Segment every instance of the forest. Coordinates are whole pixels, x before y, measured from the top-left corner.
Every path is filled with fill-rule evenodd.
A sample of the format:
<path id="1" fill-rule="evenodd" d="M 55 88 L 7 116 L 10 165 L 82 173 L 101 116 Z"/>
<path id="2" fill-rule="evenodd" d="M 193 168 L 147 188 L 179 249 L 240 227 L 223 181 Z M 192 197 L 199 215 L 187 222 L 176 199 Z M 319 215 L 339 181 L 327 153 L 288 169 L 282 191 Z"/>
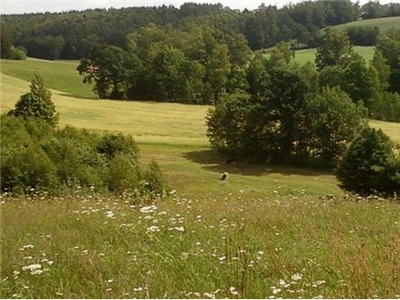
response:
<path id="1" fill-rule="evenodd" d="M 58 59 L 80 59 L 88 56 L 95 45 L 113 45 L 127 50 L 129 45 L 126 36 L 152 24 L 159 28 L 167 28 L 180 31 L 190 26 L 199 25 L 212 28 L 220 32 L 225 38 L 241 35 L 245 40 L 252 51 L 273 46 L 282 41 L 291 42 L 295 48 L 314 47 L 320 42 L 319 31 L 323 27 L 347 23 L 361 18 L 365 19 L 396 16 L 400 16 L 400 3 L 393 3 L 382 5 L 375 1 L 371 1 L 360 7 L 358 3 L 354 3 L 348 0 L 338 0 L 336 1 L 305 1 L 296 5 L 291 4 L 279 9 L 275 6 L 261 4 L 255 11 L 243 11 L 233 10 L 220 4 L 206 4 L 186 3 L 177 8 L 173 6 L 145 7 L 134 7 L 118 9 L 99 9 L 80 11 L 71 11 L 59 13 L 46 13 L 15 15 L 1 15 L 2 39 L 8 36 L 9 43 L 26 52 L 29 57 L 33 57 L 53 60 Z M 360 32 L 351 32 L 353 44 L 362 43 L 372 44 L 377 33 L 375 28 L 365 28 Z M 7 55 L 7 51 L 2 48 L 2 55 Z"/>

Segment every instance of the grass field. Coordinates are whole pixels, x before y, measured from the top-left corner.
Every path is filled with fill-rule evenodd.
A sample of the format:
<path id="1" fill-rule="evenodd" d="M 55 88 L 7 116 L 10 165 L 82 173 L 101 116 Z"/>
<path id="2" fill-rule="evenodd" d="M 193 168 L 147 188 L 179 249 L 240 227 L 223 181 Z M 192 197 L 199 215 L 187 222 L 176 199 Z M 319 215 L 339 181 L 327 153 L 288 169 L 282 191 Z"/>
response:
<path id="1" fill-rule="evenodd" d="M 374 19 L 360 20 L 344 24 L 338 25 L 331 27 L 334 29 L 341 30 L 345 30 L 350 27 L 365 26 L 378 27 L 381 33 L 388 29 L 392 27 L 399 29 L 400 29 L 400 18 L 398 15 L 397 17 L 393 17 L 381 18 Z"/>
<path id="2" fill-rule="evenodd" d="M 92 90 L 91 86 L 82 82 L 83 77 L 79 75 L 78 71 L 76 69 L 79 63 L 78 61 L 51 61 L 35 59 L 30 59 L 31 58 L 23 61 L 1 60 L 1 73 L 30 82 L 34 77 L 35 73 L 40 74 L 48 87 L 79 97 L 86 98 L 95 98 L 97 97 Z"/>
<path id="3" fill-rule="evenodd" d="M 131 134 L 138 142 L 143 161 L 157 160 L 175 193 L 170 197 L 154 202 L 136 203 L 128 194 L 117 197 L 112 195 L 86 194 L 77 188 L 74 194 L 56 198 L 33 191 L 23 197 L 13 198 L 4 193 L 1 197 L 1 298 L 300 298 L 400 298 L 400 203 L 377 198 L 363 199 L 348 196 L 339 189 L 335 178 L 330 171 L 270 165 L 266 166 L 240 163 L 230 167 L 225 164 L 226 157 L 211 150 L 206 139 L 204 117 L 208 108 L 204 106 L 98 100 L 75 98 L 74 94 L 52 90 L 53 100 L 61 116 L 61 126 L 68 124 L 100 131 L 109 130 Z M 2 73 L 0 78 L 1 86 L 1 113 L 11 109 L 20 96 L 30 90 L 28 82 Z M 400 124 L 372 121 L 372 126 L 381 128 L 393 138 L 399 140 Z M 231 173 L 229 181 L 218 180 L 223 170 Z M 55 69 L 59 70 L 63 67 L 54 62 Z"/>

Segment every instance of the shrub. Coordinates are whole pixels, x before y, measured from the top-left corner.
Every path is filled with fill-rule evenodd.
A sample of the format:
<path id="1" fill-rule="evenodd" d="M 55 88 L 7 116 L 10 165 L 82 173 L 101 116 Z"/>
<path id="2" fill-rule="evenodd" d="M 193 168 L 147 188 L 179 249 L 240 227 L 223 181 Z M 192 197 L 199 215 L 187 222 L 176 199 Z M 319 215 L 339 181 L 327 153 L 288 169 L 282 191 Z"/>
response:
<path id="1" fill-rule="evenodd" d="M 25 119 L 2 115 L 1 120 L 0 134 L 1 142 L 0 152 L 1 162 L 0 172 L 1 176 L 0 184 L 2 190 L 7 189 L 11 189 L 23 191 L 25 188 L 40 187 L 53 188 L 56 184 L 56 171 L 49 157 L 41 148 L 37 141 L 47 139 L 54 131 L 50 125 L 41 120 L 29 118 Z"/>
<path id="2" fill-rule="evenodd" d="M 132 159 L 137 160 L 139 157 L 139 151 L 137 147 L 136 143 L 133 138 L 129 135 L 124 137 L 121 133 L 115 134 L 106 133 L 101 139 L 97 146 L 97 151 L 102 154 L 103 154 L 110 160 L 114 158 L 118 153 L 130 156 Z"/>
<path id="3" fill-rule="evenodd" d="M 131 191 L 138 195 L 148 194 L 153 195 L 162 194 L 166 187 L 166 183 L 156 163 L 152 163 L 149 169 L 143 170 L 138 159 L 138 150 L 135 142 L 131 136 L 124 136 L 120 134 L 110 134 L 100 135 L 84 129 L 78 129 L 68 126 L 61 130 L 57 130 L 40 118 L 21 118 L 13 116 L 1 115 L 1 150 L 0 189 L 19 193 L 31 188 L 38 190 L 45 190 L 52 193 L 78 186 L 89 188 L 93 186 L 100 191 L 107 190 L 117 193 L 122 193 Z"/>
<path id="4" fill-rule="evenodd" d="M 44 85 L 43 79 L 38 75 L 36 74 L 34 79 L 31 82 L 30 89 L 31 91 L 21 96 L 19 100 L 15 105 L 15 109 L 10 111 L 9 114 L 17 117 L 21 117 L 25 118 L 34 117 L 40 118 L 44 120 L 51 125 L 54 126 L 58 125 L 59 116 L 56 111 L 54 103 L 51 100 L 51 93 Z"/>
<path id="5" fill-rule="evenodd" d="M 391 194 L 400 192 L 400 164 L 399 157 L 395 155 L 393 148 L 393 144 L 388 136 L 384 134 L 381 130 L 367 128 L 357 137 L 353 141 L 349 146 L 336 170 L 336 174 L 341 183 L 341 185 L 344 189 L 364 195 L 376 193 Z"/>
<path id="6" fill-rule="evenodd" d="M 166 181 L 163 176 L 160 168 L 157 162 L 153 160 L 149 163 L 147 170 L 144 172 L 143 179 L 145 192 L 146 191 L 151 194 L 157 196 L 159 195 L 163 195 L 167 187 L 167 185 Z"/>

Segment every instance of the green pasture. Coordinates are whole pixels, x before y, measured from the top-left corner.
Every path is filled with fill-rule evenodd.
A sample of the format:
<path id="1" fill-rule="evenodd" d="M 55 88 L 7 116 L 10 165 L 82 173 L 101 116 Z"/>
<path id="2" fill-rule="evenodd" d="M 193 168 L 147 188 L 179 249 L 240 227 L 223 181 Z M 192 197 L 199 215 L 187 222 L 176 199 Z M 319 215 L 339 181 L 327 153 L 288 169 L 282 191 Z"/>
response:
<path id="1" fill-rule="evenodd" d="M 310 49 L 304 49 L 295 51 L 295 61 L 299 63 L 300 64 L 304 64 L 308 62 L 314 63 L 315 61 L 316 50 L 317 49 L 314 48 Z M 373 57 L 375 51 L 375 47 L 372 46 L 370 47 L 354 46 L 353 48 L 355 52 L 359 54 L 364 58 L 366 62 L 369 62 Z M 270 56 L 269 50 L 267 50 L 266 54 L 265 52 L 266 58 Z"/>
<path id="2" fill-rule="evenodd" d="M 352 22 L 338 25 L 331 27 L 334 29 L 341 30 L 345 30 L 350 27 L 364 26 L 377 27 L 378 27 L 381 33 L 388 29 L 392 27 L 399 29 L 400 27 L 400 16 L 394 17 L 379 18 L 373 19 L 359 20 Z"/>
<path id="3" fill-rule="evenodd" d="M 82 82 L 83 77 L 79 75 L 78 71 L 76 69 L 79 63 L 78 61 L 51 61 L 29 58 L 26 60 L 17 61 L 11 60 L 6 60 L 2 59 L 0 62 L 1 73 L 30 82 L 36 73 L 40 74 L 43 78 L 47 86 L 65 93 L 84 98 L 96 98 L 97 96 L 92 90 L 91 86 Z"/>
<path id="4" fill-rule="evenodd" d="M 115 101 L 78 98 L 73 90 L 58 91 L 52 83 L 52 98 L 60 115 L 60 126 L 70 125 L 101 131 L 117 131 L 132 135 L 138 143 L 144 164 L 153 159 L 158 161 L 172 189 L 170 196 L 154 202 L 142 198 L 142 203 L 128 195 L 119 196 L 99 194 L 95 190 L 87 194 L 77 187 L 72 195 L 53 197 L 33 190 L 18 198 L 3 194 L 0 199 L 1 219 L 1 298 L 262 298 L 400 298 L 400 203 L 374 197 L 368 199 L 347 195 L 338 186 L 332 171 L 273 165 L 257 165 L 241 161 L 234 165 L 225 165 L 226 157 L 210 149 L 206 136 L 205 114 L 210 107 L 166 103 Z M 21 95 L 29 91 L 29 81 L 6 74 L 0 72 L 1 114 L 12 108 Z M 371 121 L 372 127 L 381 128 L 394 139 L 400 140 L 400 123 Z M 220 177 L 225 170 L 231 174 L 228 180 L 221 182 Z M 66 64 L 52 62 L 57 72 Z"/>

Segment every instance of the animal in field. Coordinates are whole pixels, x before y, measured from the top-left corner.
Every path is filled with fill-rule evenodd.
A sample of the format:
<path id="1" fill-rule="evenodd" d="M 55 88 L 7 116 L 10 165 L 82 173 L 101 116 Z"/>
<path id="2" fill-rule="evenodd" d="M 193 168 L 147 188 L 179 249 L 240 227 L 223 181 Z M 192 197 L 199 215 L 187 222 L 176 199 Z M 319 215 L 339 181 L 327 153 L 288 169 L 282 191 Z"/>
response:
<path id="1" fill-rule="evenodd" d="M 224 172 L 222 175 L 221 180 L 227 180 L 229 176 L 229 173 L 228 172 Z"/>

